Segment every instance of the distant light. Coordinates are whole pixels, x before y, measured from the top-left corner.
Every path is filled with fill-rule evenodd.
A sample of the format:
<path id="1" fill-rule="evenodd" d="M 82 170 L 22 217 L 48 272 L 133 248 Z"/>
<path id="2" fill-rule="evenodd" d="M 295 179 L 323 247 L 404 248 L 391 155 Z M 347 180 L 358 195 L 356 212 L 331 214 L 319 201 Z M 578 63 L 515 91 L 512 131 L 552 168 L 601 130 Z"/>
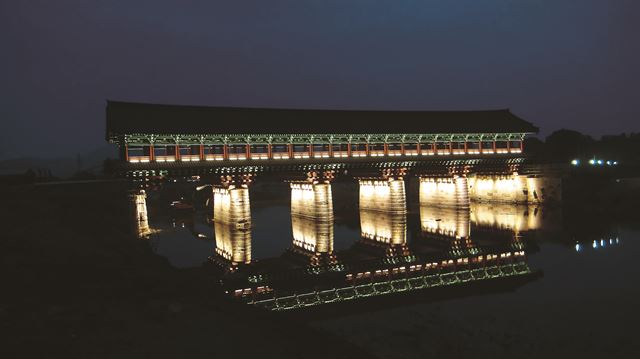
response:
<path id="1" fill-rule="evenodd" d="M 571 161 L 571 164 L 575 166 L 579 165 L 580 163 L 581 162 L 577 159 L 575 159 Z"/>
<path id="2" fill-rule="evenodd" d="M 581 245 L 578 243 L 576 243 L 575 248 L 576 252 L 582 251 L 581 250 Z"/>
<path id="3" fill-rule="evenodd" d="M 603 161 L 601 160 L 597 160 L 598 165 L 602 165 L 603 163 Z"/>
<path id="4" fill-rule="evenodd" d="M 595 164 L 595 160 L 594 159 L 590 159 L 592 160 L 589 160 L 589 164 L 594 165 Z"/>
<path id="5" fill-rule="evenodd" d="M 600 246 L 603 247 L 605 246 L 605 242 L 602 238 L 600 241 Z"/>
<path id="6" fill-rule="evenodd" d="M 608 165 L 611 165 L 611 161 L 607 160 L 609 161 L 606 161 L 607 166 Z"/>
<path id="7" fill-rule="evenodd" d="M 594 239 L 592 246 L 594 249 L 598 247 L 597 241 L 595 240 Z"/>
<path id="8" fill-rule="evenodd" d="M 619 162 L 615 161 L 614 160 L 613 165 L 617 165 L 618 163 Z"/>

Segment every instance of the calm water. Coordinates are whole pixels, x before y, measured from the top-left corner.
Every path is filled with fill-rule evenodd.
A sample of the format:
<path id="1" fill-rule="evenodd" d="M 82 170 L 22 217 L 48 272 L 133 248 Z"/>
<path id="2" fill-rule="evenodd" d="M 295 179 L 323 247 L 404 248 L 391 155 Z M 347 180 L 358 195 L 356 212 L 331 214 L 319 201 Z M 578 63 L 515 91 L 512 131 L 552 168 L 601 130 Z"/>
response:
<path id="1" fill-rule="evenodd" d="M 270 268 L 272 262 L 280 270 L 366 261 L 391 255 L 391 250 L 417 256 L 419 262 L 424 258 L 463 258 L 479 254 L 524 252 L 521 261 L 540 276 L 517 285 L 511 284 L 485 295 L 472 291 L 435 301 L 426 300 L 353 311 L 324 320 L 315 320 L 314 325 L 332 332 L 372 351 L 382 357 L 415 357 L 427 355 L 444 355 L 461 358 L 476 354 L 501 355 L 572 355 L 581 352 L 585 358 L 603 352 L 616 356 L 638 350 L 637 278 L 640 273 L 636 260 L 640 247 L 640 232 L 628 223 L 622 224 L 600 215 L 531 206 L 472 204 L 469 209 L 443 208 L 420 202 L 417 186 L 406 186 L 406 213 L 396 210 L 388 193 L 362 202 L 357 185 L 333 184 L 331 216 L 326 219 L 327 208 L 291 202 L 296 195 L 291 193 L 286 183 L 279 188 L 250 188 L 250 227 L 216 227 L 212 208 L 177 216 L 168 211 L 163 201 L 154 201 L 152 192 L 147 200 L 149 233 L 146 237 L 157 254 L 166 257 L 172 265 L 183 268 L 201 266 L 213 258 L 223 259 L 222 246 L 227 252 L 242 251 L 242 258 L 226 258 L 230 268 Z M 234 240 L 242 237 L 240 248 Z M 272 194 L 263 200 L 262 193 Z"/>

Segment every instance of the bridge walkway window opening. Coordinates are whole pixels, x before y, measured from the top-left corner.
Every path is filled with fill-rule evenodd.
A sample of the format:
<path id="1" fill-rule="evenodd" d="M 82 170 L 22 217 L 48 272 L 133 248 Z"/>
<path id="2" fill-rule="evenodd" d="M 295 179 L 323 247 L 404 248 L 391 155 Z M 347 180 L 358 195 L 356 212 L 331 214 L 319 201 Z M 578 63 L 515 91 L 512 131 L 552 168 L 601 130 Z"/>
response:
<path id="1" fill-rule="evenodd" d="M 384 143 L 370 143 L 369 148 L 370 156 L 374 157 L 383 156 L 385 155 L 384 146 L 385 148 Z"/>
<path id="2" fill-rule="evenodd" d="M 128 145 L 126 151 L 127 158 L 129 162 L 133 163 L 148 162 L 150 161 L 150 146 L 136 145 Z"/>
<path id="3" fill-rule="evenodd" d="M 232 144 L 227 146 L 229 160 L 243 160 L 247 159 L 247 153 L 246 144 Z"/>
<path id="4" fill-rule="evenodd" d="M 465 154 L 465 142 L 463 141 L 455 141 L 451 143 L 452 153 L 452 154 L 457 155 Z"/>
<path id="5" fill-rule="evenodd" d="M 289 159 L 289 148 L 288 144 L 272 144 L 272 158 L 275 159 Z"/>
<path id="6" fill-rule="evenodd" d="M 519 140 L 512 140 L 508 142 L 509 146 L 509 152 L 512 153 L 521 153 L 522 151 L 523 141 Z"/>
<path id="7" fill-rule="evenodd" d="M 485 154 L 491 154 L 495 153 L 495 148 L 494 146 L 495 142 L 493 141 L 482 141 L 481 146 L 481 152 Z"/>
<path id="8" fill-rule="evenodd" d="M 254 145 L 250 145 L 250 155 L 251 159 L 268 159 L 269 157 L 269 145 L 267 144 L 252 144 Z"/>
<path id="9" fill-rule="evenodd" d="M 200 159 L 200 145 L 179 145 L 180 159 L 180 161 L 199 161 Z"/>
<path id="10" fill-rule="evenodd" d="M 306 144 L 297 144 L 293 145 L 293 157 L 296 158 L 309 158 L 310 152 L 310 145 Z"/>
<path id="11" fill-rule="evenodd" d="M 330 157 L 330 144 L 317 144 L 317 143 L 312 145 L 312 153 L 314 158 L 326 158 Z"/>
<path id="12" fill-rule="evenodd" d="M 168 146 L 164 144 L 154 144 L 154 160 L 157 162 L 171 162 L 175 161 L 175 145 Z"/>
<path id="13" fill-rule="evenodd" d="M 403 147 L 401 143 L 389 143 L 387 147 L 388 147 L 388 152 L 387 150 L 388 156 L 401 156 L 402 154 L 402 147 Z"/>
<path id="14" fill-rule="evenodd" d="M 437 155 L 447 155 L 451 154 L 450 142 L 437 142 L 436 145 L 436 151 L 435 151 Z"/>
<path id="15" fill-rule="evenodd" d="M 204 145 L 204 156 L 205 160 L 209 161 L 216 160 L 223 160 L 225 151 L 224 150 L 224 145 L 220 144 L 221 145 Z"/>
<path id="16" fill-rule="evenodd" d="M 404 146 L 404 154 L 407 156 L 414 156 L 418 155 L 418 143 L 405 143 Z"/>
<path id="17" fill-rule="evenodd" d="M 363 143 L 353 143 L 355 144 L 351 144 L 351 156 L 354 157 L 366 157 L 367 155 L 367 144 Z"/>
<path id="18" fill-rule="evenodd" d="M 332 143 L 331 146 L 332 156 L 335 157 L 348 157 L 348 144 L 346 143 Z"/>
<path id="19" fill-rule="evenodd" d="M 467 153 L 470 154 L 479 154 L 480 152 L 480 143 L 477 141 L 468 141 L 467 144 Z"/>
<path id="20" fill-rule="evenodd" d="M 420 149 L 419 154 L 422 155 L 434 155 L 435 153 L 436 145 L 434 142 L 431 142 L 427 143 L 421 143 L 420 145 Z"/>
<path id="21" fill-rule="evenodd" d="M 495 153 L 501 154 L 508 153 L 509 153 L 509 141 L 495 141 Z"/>

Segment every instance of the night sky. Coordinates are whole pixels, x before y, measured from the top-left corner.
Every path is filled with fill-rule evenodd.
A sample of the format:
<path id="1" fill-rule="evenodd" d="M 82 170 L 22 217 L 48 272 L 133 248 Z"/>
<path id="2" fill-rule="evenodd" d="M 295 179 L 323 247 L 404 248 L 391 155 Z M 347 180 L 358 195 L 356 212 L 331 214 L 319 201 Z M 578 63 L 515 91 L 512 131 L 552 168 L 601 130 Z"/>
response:
<path id="1" fill-rule="evenodd" d="M 427 110 L 511 108 L 513 112 L 541 127 L 543 136 L 564 126 L 593 135 L 640 131 L 638 89 L 640 56 L 640 0 L 459 0 L 373 1 L 328 0 L 254 1 L 170 0 L 129 1 L 5 0 L 0 3 L 1 77 L 0 84 L 0 159 L 21 156 L 63 156 L 104 146 L 105 99 L 195 105 L 356 109 Z"/>

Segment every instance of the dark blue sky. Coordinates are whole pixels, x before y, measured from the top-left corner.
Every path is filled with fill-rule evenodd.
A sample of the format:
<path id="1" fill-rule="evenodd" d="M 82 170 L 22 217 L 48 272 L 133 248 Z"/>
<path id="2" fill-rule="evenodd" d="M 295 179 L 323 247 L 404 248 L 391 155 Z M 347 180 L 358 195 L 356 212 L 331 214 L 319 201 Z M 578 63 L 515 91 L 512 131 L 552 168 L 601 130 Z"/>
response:
<path id="1" fill-rule="evenodd" d="M 190 0 L 117 1 L 17 0 L 0 2 L 0 39 L 2 44 L 0 94 L 0 157 L 74 155 L 79 147 L 88 151 L 104 144 L 104 108 L 106 99 L 198 105 L 374 109 L 481 109 L 509 107 L 515 113 L 541 127 L 543 136 L 564 126 L 594 135 L 640 131 L 638 84 L 640 79 L 639 0 L 440 0 L 402 1 L 348 0 L 234 1 Z"/>

